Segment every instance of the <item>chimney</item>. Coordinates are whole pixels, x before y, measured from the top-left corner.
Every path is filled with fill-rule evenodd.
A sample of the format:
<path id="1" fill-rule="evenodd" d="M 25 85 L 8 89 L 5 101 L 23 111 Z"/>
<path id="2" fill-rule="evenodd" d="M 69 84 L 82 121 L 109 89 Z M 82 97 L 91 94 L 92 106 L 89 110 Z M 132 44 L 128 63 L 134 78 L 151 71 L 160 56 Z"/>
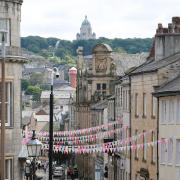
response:
<path id="1" fill-rule="evenodd" d="M 172 23 L 170 23 L 169 22 L 168 27 L 163 27 L 161 23 L 158 24 L 158 27 L 156 31 L 155 42 L 155 60 L 160 60 L 164 58 L 172 55 L 178 52 L 180 52 L 180 17 L 172 17 Z"/>
<path id="2" fill-rule="evenodd" d="M 173 25 L 174 24 L 170 23 L 168 25 L 168 33 L 173 33 L 174 32 Z"/>
<path id="3" fill-rule="evenodd" d="M 76 88 L 77 84 L 77 69 L 74 67 L 73 67 L 69 69 L 69 78 L 71 87 Z"/>
<path id="4" fill-rule="evenodd" d="M 163 27 L 161 22 L 160 24 L 159 22 L 158 27 L 156 31 L 157 34 L 159 34 L 163 33 Z"/>

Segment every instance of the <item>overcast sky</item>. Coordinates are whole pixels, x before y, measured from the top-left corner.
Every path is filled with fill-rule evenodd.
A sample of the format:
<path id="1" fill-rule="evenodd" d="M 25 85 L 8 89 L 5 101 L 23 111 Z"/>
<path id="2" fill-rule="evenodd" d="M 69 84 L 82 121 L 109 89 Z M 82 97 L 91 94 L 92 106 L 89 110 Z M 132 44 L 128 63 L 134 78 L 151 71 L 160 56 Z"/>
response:
<path id="1" fill-rule="evenodd" d="M 164 26 L 171 22 L 172 16 L 180 16 L 180 12 L 179 10 L 180 4 L 180 0 L 24 0 L 22 8 L 21 36 L 38 35 L 44 37 L 56 37 L 61 39 L 72 40 L 76 38 L 76 33 L 80 31 L 80 26 L 86 14 L 91 24 L 93 32 L 95 32 L 97 37 L 118 38 L 149 37 L 153 37 L 158 23 L 162 22 Z"/>

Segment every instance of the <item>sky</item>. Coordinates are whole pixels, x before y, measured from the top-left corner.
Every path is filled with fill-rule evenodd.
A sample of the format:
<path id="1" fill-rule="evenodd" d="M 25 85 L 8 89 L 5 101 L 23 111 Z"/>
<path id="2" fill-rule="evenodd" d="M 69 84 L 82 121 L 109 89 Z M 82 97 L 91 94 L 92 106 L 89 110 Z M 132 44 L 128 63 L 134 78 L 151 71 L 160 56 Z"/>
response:
<path id="1" fill-rule="evenodd" d="M 180 12 L 179 10 L 180 4 L 180 0 L 24 0 L 22 7 L 21 28 L 21 36 L 24 37 L 31 35 L 36 35 L 44 37 L 56 37 L 62 39 L 68 40 L 72 40 L 76 39 L 76 34 L 80 31 L 80 27 L 83 20 L 86 14 L 91 24 L 92 31 L 95 32 L 97 37 L 116 38 L 140 38 L 153 37 L 155 33 L 158 23 L 162 23 L 166 28 L 170 22 L 173 16 L 180 16 Z"/>

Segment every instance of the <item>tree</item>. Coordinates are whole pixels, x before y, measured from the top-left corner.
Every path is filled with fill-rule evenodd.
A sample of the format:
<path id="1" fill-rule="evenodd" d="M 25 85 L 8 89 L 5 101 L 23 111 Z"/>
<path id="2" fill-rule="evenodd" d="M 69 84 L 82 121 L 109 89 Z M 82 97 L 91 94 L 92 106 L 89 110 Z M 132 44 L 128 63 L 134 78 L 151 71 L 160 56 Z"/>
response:
<path id="1" fill-rule="evenodd" d="M 28 80 L 24 79 L 22 79 L 21 82 L 21 89 L 24 91 L 27 89 L 30 84 Z"/>
<path id="2" fill-rule="evenodd" d="M 43 84 L 45 80 L 44 79 L 44 74 L 42 73 L 37 73 L 39 72 L 35 73 L 32 73 L 30 77 L 30 81 L 29 79 L 30 84 L 34 86 L 37 85 Z"/>
<path id="3" fill-rule="evenodd" d="M 36 101 L 40 101 L 40 97 L 42 90 L 40 87 L 36 86 L 28 86 L 28 87 L 25 93 L 27 95 L 33 95 L 33 100 Z"/>

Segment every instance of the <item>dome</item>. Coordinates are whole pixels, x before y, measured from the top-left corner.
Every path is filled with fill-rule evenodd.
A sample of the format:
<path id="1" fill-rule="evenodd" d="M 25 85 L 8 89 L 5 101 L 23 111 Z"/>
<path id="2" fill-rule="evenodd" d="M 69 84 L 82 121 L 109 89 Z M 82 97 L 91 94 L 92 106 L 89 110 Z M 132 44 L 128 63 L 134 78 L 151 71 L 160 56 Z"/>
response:
<path id="1" fill-rule="evenodd" d="M 91 26 L 90 22 L 87 20 L 87 16 L 86 15 L 84 20 L 85 21 L 83 21 L 81 26 Z"/>

